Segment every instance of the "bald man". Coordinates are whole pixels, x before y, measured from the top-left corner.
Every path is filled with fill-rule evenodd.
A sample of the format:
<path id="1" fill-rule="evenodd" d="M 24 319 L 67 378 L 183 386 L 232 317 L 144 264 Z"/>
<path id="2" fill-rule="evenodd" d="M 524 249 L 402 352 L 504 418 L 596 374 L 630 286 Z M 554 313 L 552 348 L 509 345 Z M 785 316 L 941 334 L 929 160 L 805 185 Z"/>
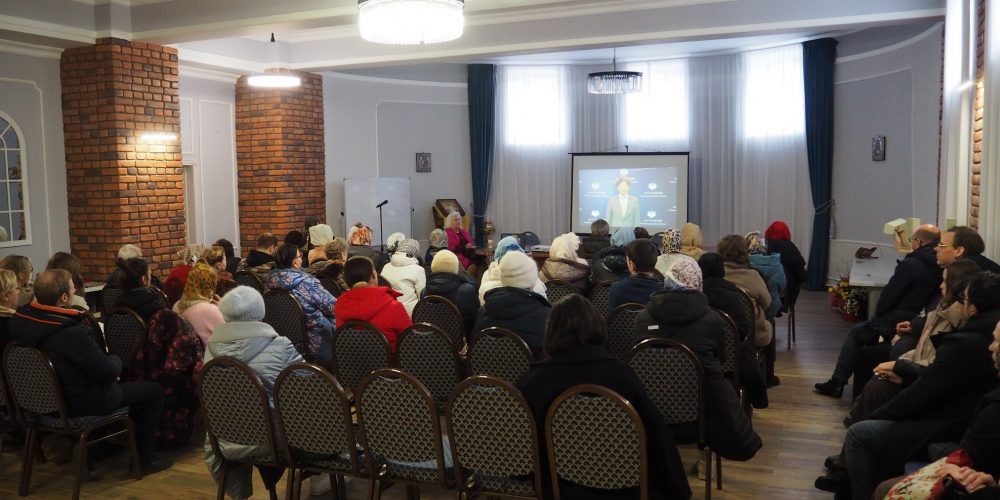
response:
<path id="1" fill-rule="evenodd" d="M 911 237 L 912 251 L 897 263 L 893 275 L 882 292 L 877 304 L 874 317 L 852 327 L 843 345 L 833 374 L 827 382 L 815 384 L 815 392 L 840 399 L 844 386 L 851 375 L 861 349 L 866 346 L 875 345 L 880 337 L 887 339 L 892 337 L 897 323 L 908 320 L 927 307 L 938 292 L 942 277 L 942 273 L 935 251 L 940 239 L 940 231 L 935 225 L 927 224 L 918 227 Z M 856 384 L 855 389 L 858 395 L 863 384 Z"/>

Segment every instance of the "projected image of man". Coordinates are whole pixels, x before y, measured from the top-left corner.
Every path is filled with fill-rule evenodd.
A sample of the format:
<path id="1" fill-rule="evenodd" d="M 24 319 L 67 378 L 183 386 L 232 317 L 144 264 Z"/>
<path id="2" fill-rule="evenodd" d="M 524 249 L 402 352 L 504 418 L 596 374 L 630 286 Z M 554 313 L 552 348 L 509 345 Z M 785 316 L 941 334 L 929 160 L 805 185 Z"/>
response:
<path id="1" fill-rule="evenodd" d="M 606 213 L 606 219 L 611 227 L 615 228 L 620 227 L 633 227 L 640 226 L 640 210 L 638 197 L 629 195 L 631 184 L 630 180 L 624 176 L 619 176 L 616 182 L 616 187 L 618 194 L 609 198 Z"/>

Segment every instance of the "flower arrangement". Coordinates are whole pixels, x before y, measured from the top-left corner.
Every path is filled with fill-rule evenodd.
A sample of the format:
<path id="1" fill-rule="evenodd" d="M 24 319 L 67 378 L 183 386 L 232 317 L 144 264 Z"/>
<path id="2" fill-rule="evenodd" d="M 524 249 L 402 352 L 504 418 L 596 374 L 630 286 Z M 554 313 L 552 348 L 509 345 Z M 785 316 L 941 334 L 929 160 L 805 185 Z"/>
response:
<path id="1" fill-rule="evenodd" d="M 855 322 L 861 320 L 867 309 L 868 292 L 864 289 L 860 287 L 850 286 L 849 281 L 846 277 L 841 277 L 837 284 L 832 286 L 828 287 L 828 292 L 831 296 L 831 309 L 836 312 L 840 313 L 843 318 L 847 321 Z"/>

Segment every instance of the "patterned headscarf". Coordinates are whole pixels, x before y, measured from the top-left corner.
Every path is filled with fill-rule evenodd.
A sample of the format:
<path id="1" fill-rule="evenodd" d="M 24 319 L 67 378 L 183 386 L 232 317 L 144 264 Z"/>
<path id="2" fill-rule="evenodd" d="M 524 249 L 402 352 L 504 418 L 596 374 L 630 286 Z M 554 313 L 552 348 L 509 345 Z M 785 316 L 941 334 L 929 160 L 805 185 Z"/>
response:
<path id="1" fill-rule="evenodd" d="M 681 232 L 674 229 L 668 229 L 662 234 L 663 253 L 679 253 L 682 246 L 682 239 Z"/>
<path id="2" fill-rule="evenodd" d="M 664 288 L 671 290 L 702 290 L 702 271 L 694 259 L 685 256 L 685 258 L 679 258 L 674 261 L 669 268 L 665 277 Z"/>
<path id="3" fill-rule="evenodd" d="M 177 252 L 177 254 L 183 263 L 183 265 L 192 265 L 197 261 L 199 257 L 203 255 L 207 247 L 199 244 L 191 244 L 184 247 Z"/>
<path id="4" fill-rule="evenodd" d="M 178 308 L 181 313 L 192 305 L 203 302 L 210 302 L 214 299 L 217 283 L 217 276 L 211 267 L 204 263 L 199 263 L 193 267 L 189 273 L 181 298 L 178 303 Z"/>
<path id="5" fill-rule="evenodd" d="M 447 248 L 448 244 L 447 235 L 443 229 L 437 228 L 430 233 L 429 242 L 430 247 L 435 248 Z"/>
<path id="6" fill-rule="evenodd" d="M 611 245 L 615 247 L 625 247 L 635 239 L 634 227 L 620 227 L 616 229 L 611 237 Z"/>
<path id="7" fill-rule="evenodd" d="M 508 236 L 501 239 L 494 250 L 494 262 L 499 263 L 503 256 L 510 251 L 516 251 L 524 253 L 523 249 L 520 245 L 515 237 L 511 236 Z"/>
<path id="8" fill-rule="evenodd" d="M 365 226 L 357 228 L 349 235 L 349 243 L 352 245 L 362 245 L 367 246 L 371 244 L 372 238 L 371 230 L 368 227 Z"/>
<path id="9" fill-rule="evenodd" d="M 749 255 L 767 255 L 767 247 L 766 240 L 760 231 L 753 231 L 746 234 L 744 238 L 747 244 Z"/>
<path id="10" fill-rule="evenodd" d="M 390 234 L 386 240 L 386 245 L 387 249 L 390 253 L 396 251 L 398 244 L 402 241 L 406 239 L 406 235 L 400 232 Z"/>

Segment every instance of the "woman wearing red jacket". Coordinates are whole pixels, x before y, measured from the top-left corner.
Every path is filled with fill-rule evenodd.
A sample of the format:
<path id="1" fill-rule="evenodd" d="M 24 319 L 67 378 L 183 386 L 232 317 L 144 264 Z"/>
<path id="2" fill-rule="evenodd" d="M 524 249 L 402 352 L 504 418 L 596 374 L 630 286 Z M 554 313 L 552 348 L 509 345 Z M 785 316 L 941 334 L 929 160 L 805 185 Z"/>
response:
<path id="1" fill-rule="evenodd" d="M 394 352 L 398 335 L 411 326 L 412 322 L 403 305 L 397 299 L 401 294 L 390 288 L 377 285 L 378 276 L 373 263 L 369 258 L 359 256 L 350 258 L 345 265 L 343 273 L 346 283 L 351 288 L 339 296 L 335 305 L 336 328 L 340 328 L 346 321 L 357 320 L 366 321 L 380 330 L 385 336 Z"/>

